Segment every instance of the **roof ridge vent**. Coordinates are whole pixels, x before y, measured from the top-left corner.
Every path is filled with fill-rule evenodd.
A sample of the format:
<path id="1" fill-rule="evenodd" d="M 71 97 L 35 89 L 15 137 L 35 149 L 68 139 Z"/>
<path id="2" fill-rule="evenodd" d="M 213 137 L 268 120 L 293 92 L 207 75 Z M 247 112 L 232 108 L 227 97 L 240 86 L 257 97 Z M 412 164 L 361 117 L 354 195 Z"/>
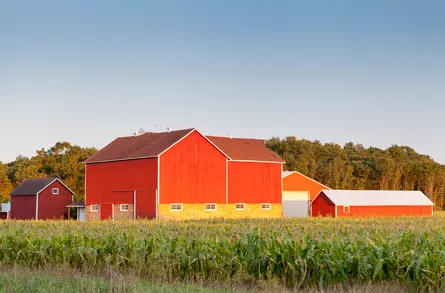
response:
<path id="1" fill-rule="evenodd" d="M 139 130 L 133 133 L 133 136 L 137 137 L 138 136 L 147 132 L 142 128 L 139 129 Z"/>

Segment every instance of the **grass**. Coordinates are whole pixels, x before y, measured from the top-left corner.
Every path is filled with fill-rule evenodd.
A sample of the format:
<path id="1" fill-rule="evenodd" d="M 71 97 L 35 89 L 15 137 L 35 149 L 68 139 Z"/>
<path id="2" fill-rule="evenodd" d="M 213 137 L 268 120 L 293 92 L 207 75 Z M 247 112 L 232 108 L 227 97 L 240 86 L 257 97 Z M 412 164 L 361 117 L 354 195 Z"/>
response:
<path id="1" fill-rule="evenodd" d="M 86 288 L 84 292 L 147 292 L 178 289 L 182 292 L 199 292 L 204 284 L 207 290 L 227 290 L 244 291 L 252 289 L 275 292 L 310 292 L 327 289 L 331 292 L 341 292 L 341 287 L 364 291 L 369 287 L 384 293 L 382 288 L 391 288 L 392 284 L 401 292 L 400 288 L 411 288 L 416 292 L 444 291 L 445 263 L 445 216 L 432 217 L 361 219 L 293 219 L 231 220 L 202 220 L 178 222 L 155 222 L 151 221 L 121 222 L 29 221 L 0 221 L 0 266 L 26 269 L 24 282 L 18 282 L 17 286 L 34 280 L 44 286 L 55 282 L 64 283 L 65 276 L 52 273 L 38 275 L 43 271 L 56 267 L 68 269 L 76 274 L 65 290 Z M 1 275 L 2 290 L 6 290 L 16 282 L 7 280 L 8 274 Z M 51 280 L 38 281 L 47 277 Z"/>
<path id="2" fill-rule="evenodd" d="M 33 270 L 16 267 L 4 268 L 0 272 L 0 293 L 45 293 L 49 292 L 68 293 L 177 293 L 251 293 L 255 292 L 270 293 L 290 293 L 291 291 L 285 288 L 280 288 L 264 284 L 262 288 L 258 287 L 254 289 L 239 286 L 231 288 L 214 286 L 202 286 L 190 284 L 154 284 L 149 281 L 118 275 L 112 277 L 84 276 L 75 271 L 65 268 L 57 268 Z M 315 289 L 300 291 L 302 293 L 343 293 L 347 292 L 356 293 L 369 293 L 373 292 L 386 293 L 394 293 L 413 292 L 408 289 L 396 284 L 372 284 L 368 285 L 355 286 L 348 289 L 341 287 L 334 287 L 326 291 L 322 291 Z"/>

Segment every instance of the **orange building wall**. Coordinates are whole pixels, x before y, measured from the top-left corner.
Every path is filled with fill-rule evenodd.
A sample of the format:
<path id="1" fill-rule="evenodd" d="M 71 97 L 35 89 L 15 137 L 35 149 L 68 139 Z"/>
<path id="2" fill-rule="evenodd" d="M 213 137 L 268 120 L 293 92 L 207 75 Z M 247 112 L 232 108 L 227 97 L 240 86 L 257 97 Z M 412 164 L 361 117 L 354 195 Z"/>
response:
<path id="1" fill-rule="evenodd" d="M 226 203 L 226 170 L 227 158 L 214 146 L 196 131 L 186 137 L 160 156 L 160 187 L 159 191 L 160 203 Z"/>
<path id="2" fill-rule="evenodd" d="M 330 189 L 325 186 L 302 175 L 298 173 L 293 173 L 283 178 L 283 190 L 288 191 L 309 191 L 310 201 L 314 200 L 317 195 L 323 190 Z"/>
<path id="3" fill-rule="evenodd" d="M 143 159 L 122 161 L 86 164 L 86 205 L 99 204 L 117 204 L 124 203 L 133 204 L 133 195 L 132 190 L 157 190 L 157 158 L 149 158 Z M 129 192 L 120 192 L 124 190 L 130 190 Z"/>
<path id="4" fill-rule="evenodd" d="M 337 217 L 373 217 L 396 216 L 432 216 L 433 211 L 431 206 L 350 206 L 350 213 L 344 213 L 344 206 L 337 206 Z"/>
<path id="5" fill-rule="evenodd" d="M 243 162 L 229 161 L 228 168 L 229 177 L 228 202 L 233 203 L 282 203 L 282 188 L 281 184 L 282 180 L 282 166 L 278 163 Z"/>
<path id="6" fill-rule="evenodd" d="M 311 207 L 311 216 L 314 217 L 320 217 L 318 216 L 325 217 L 329 216 L 331 217 L 335 217 L 335 205 L 322 193 L 312 202 Z"/>

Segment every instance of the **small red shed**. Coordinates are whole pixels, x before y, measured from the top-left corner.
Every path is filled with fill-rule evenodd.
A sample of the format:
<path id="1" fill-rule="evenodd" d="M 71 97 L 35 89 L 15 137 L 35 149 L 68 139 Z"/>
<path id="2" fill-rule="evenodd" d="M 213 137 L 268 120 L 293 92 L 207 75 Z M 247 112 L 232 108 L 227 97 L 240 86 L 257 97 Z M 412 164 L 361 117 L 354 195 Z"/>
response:
<path id="1" fill-rule="evenodd" d="M 62 181 L 57 178 L 34 178 L 25 180 L 22 184 L 15 188 L 10 195 L 11 203 L 10 219 L 59 219 L 64 216 L 66 205 L 71 204 L 74 194 Z"/>
<path id="2" fill-rule="evenodd" d="M 432 216 L 434 203 L 425 195 L 419 191 L 370 191 L 338 190 L 323 190 L 311 203 L 311 213 L 313 217 L 321 216 L 324 217 L 368 217 L 401 216 Z"/>

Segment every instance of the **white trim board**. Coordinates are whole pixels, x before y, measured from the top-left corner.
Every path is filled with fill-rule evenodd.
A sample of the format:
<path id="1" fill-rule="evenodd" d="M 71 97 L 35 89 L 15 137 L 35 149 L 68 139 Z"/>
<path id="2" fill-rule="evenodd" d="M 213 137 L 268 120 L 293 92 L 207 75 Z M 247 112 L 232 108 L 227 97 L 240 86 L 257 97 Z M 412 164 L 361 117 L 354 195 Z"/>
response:
<path id="1" fill-rule="evenodd" d="M 298 174 L 313 182 L 318 184 L 324 187 L 328 190 L 330 190 L 332 189 L 327 186 L 319 182 L 314 179 L 307 176 L 297 171 L 289 171 L 289 173 L 285 175 L 281 176 L 284 178 L 289 176 L 293 174 Z"/>

